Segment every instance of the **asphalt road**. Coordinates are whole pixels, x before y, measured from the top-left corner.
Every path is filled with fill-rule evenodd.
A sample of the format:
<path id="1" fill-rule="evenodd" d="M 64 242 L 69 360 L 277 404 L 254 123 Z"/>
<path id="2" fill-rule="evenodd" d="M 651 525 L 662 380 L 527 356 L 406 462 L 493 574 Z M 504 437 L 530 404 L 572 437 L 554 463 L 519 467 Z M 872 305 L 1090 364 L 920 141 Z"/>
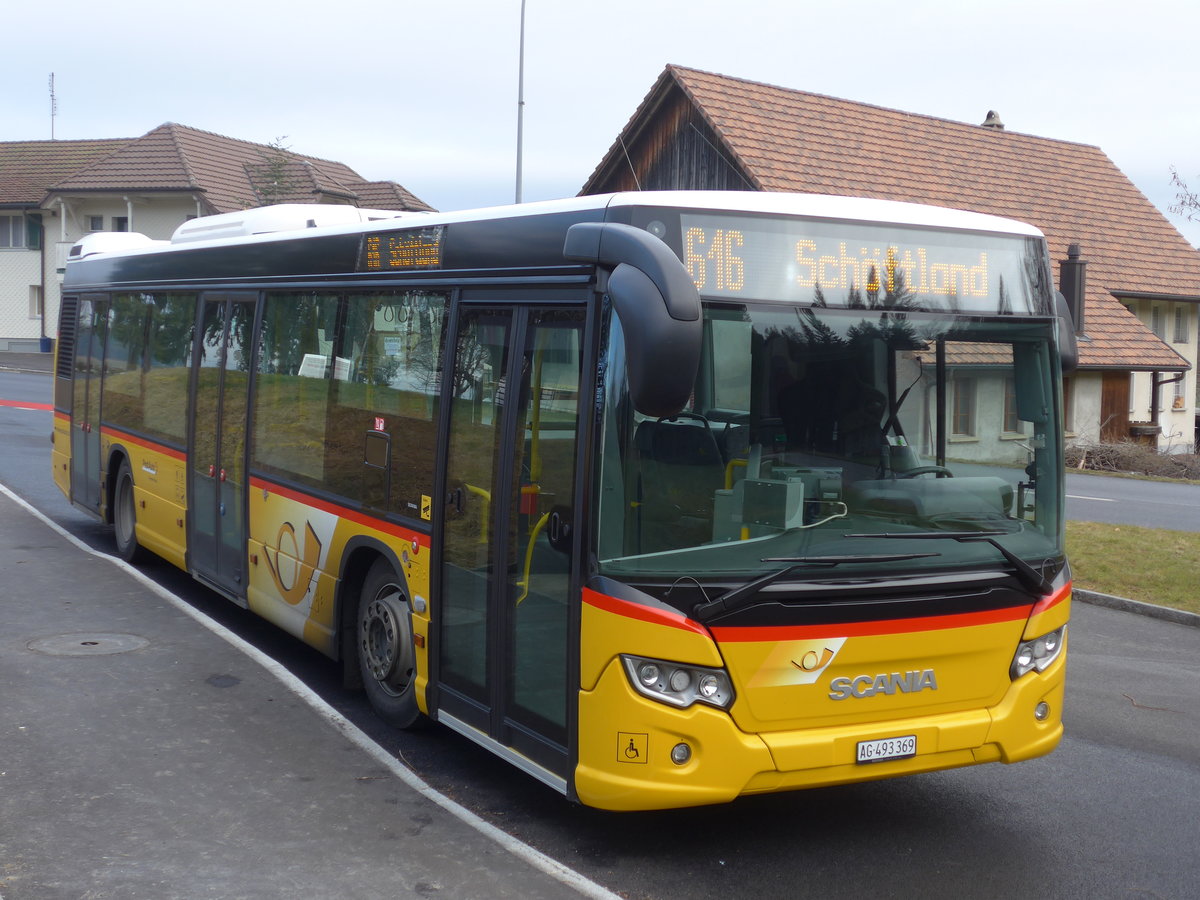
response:
<path id="1" fill-rule="evenodd" d="M 1161 482 L 1087 474 L 1068 474 L 1066 481 L 1068 519 L 1196 532 L 1200 530 L 1200 485 L 1171 482 Z"/>
<path id="2" fill-rule="evenodd" d="M 1200 881 L 1200 857 L 1192 848 L 1200 807 L 1200 629 L 1076 603 L 1070 629 L 1066 720 L 1067 736 L 1054 755 L 1015 766 L 992 765 L 889 781 L 754 798 L 719 807 L 645 814 L 611 814 L 581 809 L 444 728 L 398 733 L 375 721 L 361 696 L 341 690 L 336 668 L 307 648 L 211 594 L 163 563 L 148 566 L 155 578 L 283 663 L 389 751 L 400 755 L 421 777 L 499 827 L 628 898 L 827 897 L 911 897 L 1194 898 Z M 48 479 L 49 412 L 0 405 L 0 480 L 88 542 L 108 546 L 107 531 L 70 508 Z M 45 399 L 47 377 L 0 374 L 0 400 Z M 1133 496 L 1112 505 L 1148 502 Z"/>

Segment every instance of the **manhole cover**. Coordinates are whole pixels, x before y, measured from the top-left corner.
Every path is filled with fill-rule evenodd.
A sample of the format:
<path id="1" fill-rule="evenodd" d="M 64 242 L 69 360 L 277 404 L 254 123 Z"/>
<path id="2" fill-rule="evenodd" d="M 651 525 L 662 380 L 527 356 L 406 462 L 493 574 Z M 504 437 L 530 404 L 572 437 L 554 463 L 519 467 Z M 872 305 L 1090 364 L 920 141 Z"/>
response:
<path id="1" fill-rule="evenodd" d="M 27 648 L 33 651 L 54 656 L 87 656 L 119 654 L 140 649 L 148 645 L 149 641 L 143 637 L 130 634 L 90 633 L 60 635 L 32 640 L 27 643 Z"/>

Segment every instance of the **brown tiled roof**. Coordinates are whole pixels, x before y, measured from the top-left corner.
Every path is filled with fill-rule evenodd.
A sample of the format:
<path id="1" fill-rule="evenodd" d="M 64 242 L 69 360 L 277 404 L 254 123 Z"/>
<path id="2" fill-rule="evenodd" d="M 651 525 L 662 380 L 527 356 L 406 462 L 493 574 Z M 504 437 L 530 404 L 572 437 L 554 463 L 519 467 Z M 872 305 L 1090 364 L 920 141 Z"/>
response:
<path id="1" fill-rule="evenodd" d="M 269 203 L 292 202 L 348 201 L 361 206 L 374 205 L 363 201 L 362 191 L 374 198 L 388 193 L 379 189 L 380 182 L 368 182 L 344 164 L 298 154 L 285 149 L 240 140 L 168 122 L 53 185 L 53 190 L 61 193 L 101 191 L 191 191 L 201 195 L 212 212 L 228 212 Z M 390 193 L 393 208 L 423 210 L 432 208 L 398 185 Z"/>
<path id="2" fill-rule="evenodd" d="M 754 188 L 910 201 L 1010 217 L 1033 224 L 1047 234 L 1052 260 L 1066 259 L 1068 244 L 1079 243 L 1087 262 L 1086 340 L 1080 343 L 1081 367 L 1186 369 L 1186 361 L 1139 322 L 1114 297 L 1145 293 L 1200 300 L 1200 252 L 1196 251 L 1099 148 L 920 115 L 669 65 L 582 192 L 600 189 L 640 131 L 673 92 L 681 91 Z"/>
<path id="3" fill-rule="evenodd" d="M 390 210 L 431 210 L 432 208 L 419 199 L 398 183 L 390 181 L 380 181 L 376 182 L 363 182 L 354 188 L 361 207 Z"/>
<path id="4" fill-rule="evenodd" d="M 36 206 L 41 203 L 49 186 L 98 159 L 109 155 L 133 139 L 109 139 L 105 140 L 32 141 L 0 142 L 0 205 Z"/>

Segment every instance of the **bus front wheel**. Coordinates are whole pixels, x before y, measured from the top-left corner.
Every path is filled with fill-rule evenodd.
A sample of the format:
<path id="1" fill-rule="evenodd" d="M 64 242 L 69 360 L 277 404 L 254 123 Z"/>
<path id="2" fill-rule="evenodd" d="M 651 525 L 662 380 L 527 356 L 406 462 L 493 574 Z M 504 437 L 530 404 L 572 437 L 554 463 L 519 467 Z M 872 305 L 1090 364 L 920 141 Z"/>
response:
<path id="1" fill-rule="evenodd" d="M 421 716 L 416 697 L 416 662 L 409 602 L 402 584 L 386 561 L 379 559 L 369 570 L 360 594 L 356 618 L 356 644 L 359 669 L 368 699 L 379 717 L 393 726 L 407 728 L 417 724 Z"/>
<path id="2" fill-rule="evenodd" d="M 122 460 L 118 471 L 114 494 L 114 507 L 113 512 L 114 534 L 117 552 L 120 558 L 130 563 L 136 563 L 144 558 L 145 552 L 136 539 L 136 504 L 132 472 L 128 460 Z"/>

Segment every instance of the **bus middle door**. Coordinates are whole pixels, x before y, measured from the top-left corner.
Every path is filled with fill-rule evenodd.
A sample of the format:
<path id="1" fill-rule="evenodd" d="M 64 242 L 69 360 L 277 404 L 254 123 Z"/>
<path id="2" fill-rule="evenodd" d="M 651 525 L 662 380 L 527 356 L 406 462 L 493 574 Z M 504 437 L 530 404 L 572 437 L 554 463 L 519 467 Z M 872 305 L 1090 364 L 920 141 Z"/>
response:
<path id="1" fill-rule="evenodd" d="M 202 299 L 194 368 L 189 471 L 189 523 L 188 548 L 190 569 L 197 576 L 245 605 L 247 561 L 245 475 L 246 430 L 255 310 L 257 293 L 207 294 Z"/>

